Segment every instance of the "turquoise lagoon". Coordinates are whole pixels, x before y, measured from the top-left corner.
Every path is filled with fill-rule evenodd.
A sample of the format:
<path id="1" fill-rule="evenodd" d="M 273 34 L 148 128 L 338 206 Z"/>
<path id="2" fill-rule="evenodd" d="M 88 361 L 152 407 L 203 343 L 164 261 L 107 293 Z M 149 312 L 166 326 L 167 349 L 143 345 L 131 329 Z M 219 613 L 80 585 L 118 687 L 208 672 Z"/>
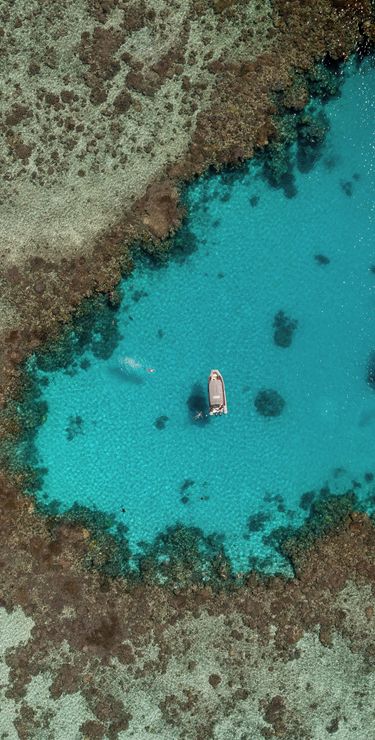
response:
<path id="1" fill-rule="evenodd" d="M 36 437 L 39 464 L 48 468 L 39 497 L 46 502 L 58 500 L 63 512 L 75 502 L 114 514 L 117 521 L 126 525 L 130 546 L 135 553 L 141 551 L 140 541 L 150 541 L 175 522 L 222 534 L 224 546 L 236 569 L 244 570 L 258 557 L 258 565 L 269 572 L 289 567 L 267 541 L 267 536 L 275 527 L 302 524 L 307 513 L 300 496 L 323 489 L 339 494 L 355 485 L 359 501 L 370 511 L 373 498 L 371 472 L 375 470 L 375 390 L 367 383 L 368 359 L 375 346 L 374 195 L 375 175 L 374 132 L 375 71 L 370 61 L 347 69 L 341 96 L 324 105 L 331 126 L 319 160 L 308 173 L 295 172 L 296 196 L 287 198 L 283 191 L 271 187 L 261 176 L 259 164 L 252 163 L 232 177 L 211 174 L 191 185 L 187 192 L 189 230 L 198 248 L 180 260 L 176 254 L 166 265 L 154 270 L 142 260 L 130 278 L 123 282 L 124 299 L 117 315 L 122 338 L 108 361 L 86 353 L 91 365 L 72 376 L 64 370 L 48 373 L 49 384 L 42 390 L 49 412 Z M 220 368 L 226 382 L 229 410 L 227 418 L 194 418 L 198 411 L 206 412 L 207 377 L 211 368 Z M 280 416 L 266 418 L 258 413 L 253 401 L 261 389 L 275 389 L 286 403 Z M 274 343 L 274 317 L 280 311 L 297 323 L 290 346 L 281 347 Z M 131 367 L 130 357 L 141 367 Z"/>

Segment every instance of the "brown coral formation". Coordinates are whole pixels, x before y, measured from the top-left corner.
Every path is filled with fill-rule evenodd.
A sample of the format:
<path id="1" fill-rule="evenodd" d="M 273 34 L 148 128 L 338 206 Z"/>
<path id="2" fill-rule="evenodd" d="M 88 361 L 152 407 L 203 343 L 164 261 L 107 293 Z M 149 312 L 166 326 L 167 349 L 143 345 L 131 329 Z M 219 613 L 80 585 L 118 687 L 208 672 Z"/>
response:
<path id="1" fill-rule="evenodd" d="M 152 731 L 163 737 L 220 737 L 225 725 L 248 731 L 251 737 L 310 737 L 314 723 L 339 721 L 353 738 L 360 738 L 361 727 L 355 729 L 355 716 L 345 710 L 347 698 L 365 706 L 368 671 L 375 658 L 374 603 L 375 579 L 375 529 L 366 515 L 351 514 L 340 528 L 318 541 L 306 554 L 299 553 L 294 564 L 299 576 L 291 581 L 278 578 L 262 580 L 253 573 L 244 586 L 215 593 L 209 586 L 170 591 L 156 586 L 129 586 L 122 580 L 109 580 L 81 568 L 82 555 L 90 549 L 89 531 L 77 527 L 54 524 L 35 515 L 33 504 L 2 478 L 0 488 L 2 516 L 2 567 L 1 606 L 11 618 L 16 605 L 33 624 L 29 641 L 5 652 L 6 666 L 10 669 L 6 700 L 15 703 L 15 724 L 20 737 L 36 737 L 43 727 L 50 727 L 60 699 L 81 696 L 82 737 L 118 737 L 128 728 L 142 737 Z M 330 704 L 325 701 L 322 690 L 325 681 L 332 681 L 337 660 L 342 667 L 334 680 L 344 682 Z M 34 683 L 45 686 L 45 709 L 34 702 Z"/>

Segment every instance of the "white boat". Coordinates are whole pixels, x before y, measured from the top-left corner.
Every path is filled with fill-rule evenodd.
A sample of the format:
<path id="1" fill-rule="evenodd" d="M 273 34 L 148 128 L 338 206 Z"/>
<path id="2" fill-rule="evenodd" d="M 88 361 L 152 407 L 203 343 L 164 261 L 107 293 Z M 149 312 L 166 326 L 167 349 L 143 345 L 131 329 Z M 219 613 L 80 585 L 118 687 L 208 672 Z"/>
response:
<path id="1" fill-rule="evenodd" d="M 209 414 L 212 415 L 228 414 L 225 387 L 223 377 L 219 371 L 215 369 L 216 370 L 211 370 L 208 381 L 209 409 Z"/>

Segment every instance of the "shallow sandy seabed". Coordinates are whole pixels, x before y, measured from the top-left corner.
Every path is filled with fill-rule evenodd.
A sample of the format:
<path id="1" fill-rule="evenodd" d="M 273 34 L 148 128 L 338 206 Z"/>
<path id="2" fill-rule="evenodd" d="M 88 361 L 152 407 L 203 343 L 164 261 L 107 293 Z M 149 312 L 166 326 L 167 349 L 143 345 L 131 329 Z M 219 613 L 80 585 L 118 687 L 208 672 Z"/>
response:
<path id="1" fill-rule="evenodd" d="M 366 35 L 374 36 L 368 3 L 320 0 L 311 7 L 298 0 L 242 3 L 229 0 L 130 3 L 113 0 L 59 3 L 18 0 L 10 6 L 0 5 L 2 140 L 0 146 L 2 177 L 0 203 L 0 400 L 5 403 L 22 358 L 56 331 L 83 297 L 97 290 L 111 290 L 124 270 L 132 269 L 127 246 L 137 236 L 147 240 L 150 248 L 164 249 L 160 240 L 180 223 L 179 183 L 207 167 L 251 156 L 275 133 L 273 92 L 286 88 L 290 108 L 302 108 L 307 99 L 303 84 L 295 85 L 294 71 L 303 72 L 328 52 L 335 59 L 345 58 Z M 86 737 L 237 738 L 373 738 L 375 725 L 373 698 L 374 624 L 374 527 L 367 517 L 353 514 L 341 527 L 314 545 L 307 557 L 293 563 L 299 577 L 287 583 L 276 578 L 264 583 L 253 576 L 243 588 L 227 593 L 196 587 L 175 593 L 150 586 L 131 587 L 84 570 L 81 562 L 90 547 L 90 533 L 78 527 L 53 525 L 34 514 L 33 505 L 2 477 L 0 483 L 2 544 L 0 606 L 0 731 L 8 738 Z"/>

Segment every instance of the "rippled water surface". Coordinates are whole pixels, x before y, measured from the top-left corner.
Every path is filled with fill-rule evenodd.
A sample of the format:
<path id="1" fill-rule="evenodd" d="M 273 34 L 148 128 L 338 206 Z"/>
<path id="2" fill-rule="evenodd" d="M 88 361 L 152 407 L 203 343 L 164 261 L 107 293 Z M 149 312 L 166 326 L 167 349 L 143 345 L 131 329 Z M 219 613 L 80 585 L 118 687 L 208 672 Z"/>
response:
<path id="1" fill-rule="evenodd" d="M 58 499 L 64 509 L 77 502 L 114 513 L 127 527 L 130 543 L 135 552 L 141 540 L 151 541 L 161 530 L 177 521 L 224 535 L 224 545 L 237 569 L 245 569 L 254 555 L 265 569 L 286 567 L 264 538 L 274 527 L 302 522 L 313 496 L 300 496 L 326 488 L 339 493 L 356 481 L 356 491 L 366 509 L 372 506 L 371 472 L 375 470 L 375 390 L 367 382 L 369 354 L 375 349 L 375 261 L 373 224 L 375 70 L 367 63 L 349 74 L 340 97 L 325 105 L 331 126 L 321 157 L 310 173 L 296 172 L 297 195 L 289 198 L 263 181 L 255 163 L 232 180 L 214 175 L 197 182 L 188 190 L 189 228 L 196 237 L 198 249 L 183 260 L 176 258 L 158 271 L 141 265 L 123 286 L 125 297 L 119 313 L 122 339 L 109 360 L 104 361 L 87 354 L 91 364 L 72 377 L 62 371 L 47 374 L 50 381 L 43 394 L 49 405 L 49 415 L 37 434 L 40 463 L 48 468 L 40 495 L 47 501 Z M 207 377 L 211 368 L 220 368 L 226 382 L 229 410 L 227 418 L 205 418 Z M 266 417 L 258 413 L 253 401 L 261 390 L 275 390 L 285 403 L 278 416 Z M 277 345 L 274 321 L 278 314 Z"/>

